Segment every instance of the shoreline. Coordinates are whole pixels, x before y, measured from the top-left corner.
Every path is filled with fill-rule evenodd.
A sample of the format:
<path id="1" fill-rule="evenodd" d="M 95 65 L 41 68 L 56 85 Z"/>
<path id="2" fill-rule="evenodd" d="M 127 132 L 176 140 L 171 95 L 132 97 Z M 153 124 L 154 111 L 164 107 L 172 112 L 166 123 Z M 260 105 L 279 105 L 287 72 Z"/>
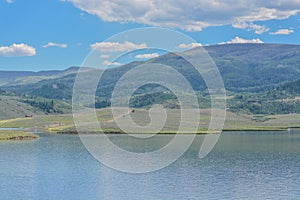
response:
<path id="1" fill-rule="evenodd" d="M 180 133 L 169 131 L 171 132 L 160 132 L 155 134 L 160 135 L 170 135 L 183 134 L 181 135 L 188 134 L 194 134 L 199 135 L 212 134 L 216 134 L 224 132 L 236 132 L 243 131 L 247 132 L 256 131 L 266 132 L 271 131 L 286 131 L 288 130 L 288 126 L 287 128 L 283 127 L 271 128 L 273 127 L 258 128 L 254 127 L 256 128 L 235 129 L 224 129 L 221 131 L 200 131 L 196 133 L 184 132 Z M 118 131 L 104 131 L 100 132 L 89 131 L 81 133 L 82 134 L 99 134 L 118 135 L 122 135 L 129 134 L 124 132 Z M 59 131 L 55 132 L 50 132 L 54 134 L 71 135 L 78 135 L 78 132 L 76 131 Z M 151 133 L 129 133 L 132 134 L 153 134 Z M 293 128 L 300 128 L 298 127 L 290 127 Z"/>
<path id="2" fill-rule="evenodd" d="M 15 129 L 13 131 L 25 133 L 34 132 L 42 132 L 56 134 L 78 134 L 74 122 L 73 116 L 70 114 L 59 114 L 57 115 L 38 115 L 31 118 L 19 118 L 4 120 L 0 120 L 0 134 L 1 132 L 1 128 L 5 131 L 5 129 Z M 287 131 L 292 128 L 300 128 L 300 121 L 299 123 L 300 114 L 290 115 L 291 114 L 279 115 L 271 115 L 267 116 L 268 120 L 261 122 L 254 121 L 252 115 L 242 115 L 228 112 L 224 127 L 222 132 L 235 131 Z M 197 131 L 193 130 L 187 125 L 182 132 L 177 133 L 177 120 L 180 115 L 174 110 L 168 110 L 171 118 L 165 128 L 156 134 L 197 134 L 199 135 L 204 134 L 219 133 L 220 131 L 211 129 L 213 130 L 208 131 L 211 116 L 207 110 L 202 110 L 202 119 Z M 111 113 L 106 109 L 100 109 L 96 112 L 98 121 L 101 121 L 101 128 L 98 127 L 87 121 L 88 122 L 83 123 L 82 131 L 87 134 L 96 134 L 103 133 L 112 135 L 125 134 L 112 119 Z M 137 120 L 136 123 L 144 123 L 147 115 L 141 110 L 137 109 L 134 113 L 130 113 L 135 120 Z M 31 139 L 30 137 L 21 137 L 19 138 L 11 138 L 16 140 Z M 137 132 L 133 129 L 132 134 L 144 134 Z M 20 128 L 22 126 L 22 130 L 15 130 Z"/>
<path id="3" fill-rule="evenodd" d="M 39 135 L 31 133 L 30 133 L 23 131 L 0 131 L 0 142 L 3 141 L 27 141 L 39 139 Z"/>

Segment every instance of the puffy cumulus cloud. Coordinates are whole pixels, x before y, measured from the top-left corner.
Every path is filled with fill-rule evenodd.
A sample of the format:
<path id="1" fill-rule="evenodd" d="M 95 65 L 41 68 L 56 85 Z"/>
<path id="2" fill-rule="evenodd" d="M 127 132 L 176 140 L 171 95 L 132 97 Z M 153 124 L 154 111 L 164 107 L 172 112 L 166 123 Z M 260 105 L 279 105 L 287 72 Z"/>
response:
<path id="1" fill-rule="evenodd" d="M 269 31 L 269 28 L 267 26 L 263 25 L 263 26 L 252 23 L 254 22 L 246 23 L 248 22 L 243 22 L 239 21 L 241 22 L 234 22 L 232 25 L 234 28 L 250 30 L 255 30 L 253 31 L 257 34 L 261 34 Z"/>
<path id="2" fill-rule="evenodd" d="M 139 49 L 147 48 L 147 44 L 145 43 L 137 44 L 130 42 L 127 41 L 123 43 L 115 42 L 101 42 L 95 43 L 90 45 L 90 47 L 98 51 L 103 52 L 122 52 L 134 50 Z"/>
<path id="3" fill-rule="evenodd" d="M 33 47 L 23 43 L 19 43 L 21 44 L 13 44 L 9 46 L 0 46 L 0 56 L 7 57 L 13 57 L 28 56 L 32 56 L 36 55 L 36 49 Z"/>
<path id="4" fill-rule="evenodd" d="M 116 62 L 112 62 L 105 60 L 105 62 L 104 60 L 102 64 L 105 66 L 121 66 L 122 64 L 123 63 Z"/>
<path id="5" fill-rule="evenodd" d="M 272 0 L 274 1 L 256 0 L 249 1 L 241 0 L 188 0 L 190 1 L 182 0 L 112 0 L 108 1 L 94 0 L 67 0 L 80 9 L 90 14 L 96 15 L 105 21 L 112 22 L 132 22 L 163 27 L 178 28 L 190 31 L 199 31 L 206 27 L 213 26 L 217 26 L 234 23 L 238 21 L 246 22 L 263 21 L 274 19 L 285 19 L 300 12 L 300 0 Z"/>
<path id="6" fill-rule="evenodd" d="M 239 44 L 252 43 L 256 43 L 260 44 L 264 43 L 262 40 L 258 39 L 250 39 L 250 40 L 238 37 L 235 37 L 235 38 L 227 42 L 218 43 L 221 44 Z"/>
<path id="7" fill-rule="evenodd" d="M 67 44 L 60 43 L 48 42 L 47 44 L 43 46 L 45 48 L 52 47 L 67 48 Z"/>
<path id="8" fill-rule="evenodd" d="M 152 53 L 148 54 L 139 54 L 135 56 L 135 58 L 142 59 L 149 59 L 154 58 L 159 56 L 159 54 L 157 53 Z"/>
<path id="9" fill-rule="evenodd" d="M 182 43 L 178 45 L 177 48 L 180 49 L 190 49 L 201 46 L 203 45 L 200 43 L 190 43 L 188 44 Z"/>
<path id="10" fill-rule="evenodd" d="M 279 30 L 275 31 L 277 32 L 272 32 L 269 34 L 274 35 L 288 35 L 294 33 L 294 30 L 288 29 L 281 29 Z"/>

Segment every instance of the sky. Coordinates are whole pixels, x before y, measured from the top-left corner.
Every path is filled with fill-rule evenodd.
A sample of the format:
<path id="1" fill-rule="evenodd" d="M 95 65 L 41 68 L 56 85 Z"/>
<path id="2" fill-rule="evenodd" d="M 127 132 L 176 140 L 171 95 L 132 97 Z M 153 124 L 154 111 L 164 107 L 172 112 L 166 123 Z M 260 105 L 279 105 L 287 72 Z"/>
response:
<path id="1" fill-rule="evenodd" d="M 196 42 L 179 44 L 177 48 L 186 49 L 201 45 L 217 45 L 231 43 L 263 43 L 300 44 L 300 0 L 275 0 L 271 1 L 257 0 L 247 1 L 241 0 L 122 0 L 9 0 L 0 0 L 0 70 L 31 70 L 35 71 L 57 69 L 65 69 L 71 66 L 80 66 L 93 48 L 100 50 L 103 65 L 120 65 L 125 63 L 109 61 L 109 53 L 117 50 L 122 51 L 132 50 L 136 48 L 147 48 L 148 44 L 140 42 L 136 43 L 132 41 L 114 42 L 106 42 L 107 38 L 122 32 L 137 28 L 156 27 L 166 28 L 180 32 L 192 38 Z M 147 51 L 137 54 L 133 57 L 138 60 L 148 59 L 159 56 L 162 52 Z"/>

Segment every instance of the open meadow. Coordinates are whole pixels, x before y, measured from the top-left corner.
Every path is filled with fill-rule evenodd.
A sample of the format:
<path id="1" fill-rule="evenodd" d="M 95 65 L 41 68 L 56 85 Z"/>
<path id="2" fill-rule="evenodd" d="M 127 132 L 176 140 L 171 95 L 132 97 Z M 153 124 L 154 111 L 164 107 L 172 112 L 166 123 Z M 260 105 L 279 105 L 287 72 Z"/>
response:
<path id="1" fill-rule="evenodd" d="M 223 131 L 229 131 L 266 130 L 285 130 L 289 128 L 295 128 L 300 127 L 300 114 L 272 115 L 252 115 L 238 114 L 227 112 L 226 115 L 226 119 Z M 61 114 L 59 115 L 36 115 L 31 118 L 17 118 L 0 121 L 0 128 L 23 128 L 29 131 L 35 130 L 36 131 L 42 131 L 57 133 L 76 133 L 76 130 L 72 114 Z M 135 109 L 120 111 L 113 119 L 113 116 L 110 109 L 106 108 L 96 110 L 98 120 L 101 125 L 102 130 L 106 133 L 120 133 L 124 132 L 116 125 L 116 120 L 120 121 L 124 118 L 130 117 L 136 125 L 144 126 L 150 123 L 149 112 L 145 109 Z M 166 109 L 167 119 L 163 128 L 159 133 L 177 133 L 181 115 L 179 109 Z M 198 133 L 206 133 L 211 115 L 210 109 L 202 109 L 200 112 L 200 120 L 198 129 Z M 84 129 L 87 132 L 94 133 L 101 132 L 100 129 L 91 122 L 85 122 Z M 185 128 L 187 134 L 190 126 L 196 126 L 193 117 L 195 116 L 191 110 L 190 118 L 185 119 Z M 86 114 L 82 113 L 82 118 L 84 119 Z"/>

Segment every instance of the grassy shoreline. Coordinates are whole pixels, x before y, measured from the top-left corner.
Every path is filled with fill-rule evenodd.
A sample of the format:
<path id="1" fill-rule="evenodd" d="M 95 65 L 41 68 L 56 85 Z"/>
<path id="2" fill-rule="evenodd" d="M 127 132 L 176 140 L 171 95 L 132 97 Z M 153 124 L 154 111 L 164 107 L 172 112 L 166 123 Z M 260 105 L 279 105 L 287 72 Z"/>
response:
<path id="1" fill-rule="evenodd" d="M 227 112 L 225 124 L 222 132 L 231 131 L 284 131 L 290 128 L 300 128 L 300 114 L 274 115 L 260 116 L 261 120 L 257 120 L 257 116 L 254 116 L 242 114 Z M 31 118 L 19 118 L 4 120 L 0 120 L 0 128 L 22 127 L 28 131 L 37 132 L 37 131 L 64 134 L 77 134 L 72 114 L 62 114 L 58 115 L 38 115 Z M 81 125 L 84 131 L 89 134 L 103 132 L 107 134 L 124 134 L 122 130 L 118 126 L 113 119 L 112 115 L 108 109 L 98 109 L 96 112 L 98 120 L 101 124 L 101 132 L 98 126 L 93 123 L 92 124 L 90 119 L 86 117 L 85 113 L 82 114 L 83 122 Z M 165 126 L 159 134 L 177 134 L 178 124 L 178 120 L 180 120 L 180 112 L 175 109 L 167 110 L 169 117 Z M 139 125 L 147 125 L 149 122 L 148 112 L 144 109 L 135 109 L 135 112 L 128 113 L 120 111 L 120 116 L 118 119 L 129 116 Z M 210 110 L 200 110 L 200 122 L 197 134 L 204 134 L 213 133 L 216 131 L 207 132 L 210 119 Z M 185 130 L 182 134 L 194 133 L 194 129 L 189 128 L 193 126 L 193 114 L 187 120 L 187 125 L 181 130 Z"/>
<path id="2" fill-rule="evenodd" d="M 263 132 L 272 131 L 284 131 L 288 129 L 243 129 L 239 130 L 237 129 L 235 130 L 224 130 L 220 132 L 233 132 L 246 131 L 244 132 L 259 131 Z M 159 132 L 158 135 L 167 135 L 184 134 L 194 134 L 194 133 L 188 132 L 183 133 L 171 132 Z M 51 133 L 56 134 L 75 135 L 79 133 L 77 132 L 65 131 L 63 132 L 53 132 Z M 128 134 L 128 133 L 122 132 L 101 132 L 102 135 L 102 133 L 104 134 L 117 135 L 121 135 Z M 214 132 L 203 131 L 195 133 L 197 134 L 197 135 L 214 134 L 221 133 L 219 132 Z M 99 132 L 85 132 L 81 134 L 99 134 L 100 132 Z M 130 133 L 131 134 L 149 134 L 151 135 L 153 133 Z"/>
<path id="3" fill-rule="evenodd" d="M 221 132 L 227 132 L 250 131 L 248 132 L 255 131 L 287 131 L 289 127 L 250 127 L 250 128 L 231 129 L 223 129 Z M 171 134 L 169 135 L 180 134 L 193 134 L 195 133 L 187 132 L 183 132 L 179 133 L 170 131 L 167 131 L 163 132 L 159 132 L 156 134 L 162 135 L 166 135 Z M 73 130 L 71 131 L 51 131 L 51 133 L 58 134 L 67 134 L 74 135 L 78 134 L 78 132 Z M 220 133 L 220 131 L 199 131 L 195 134 L 201 135 L 206 134 L 215 134 Z M 129 134 L 121 131 L 107 131 L 103 130 L 105 131 L 101 131 L 101 133 L 108 134 Z M 100 130 L 99 132 L 95 131 L 94 132 L 90 131 L 86 131 L 88 132 L 82 132 L 82 134 L 99 134 Z M 153 134 L 151 133 L 130 133 L 133 134 Z M 300 128 L 298 127 L 290 127 L 291 128 Z"/>
<path id="4" fill-rule="evenodd" d="M 6 141 L 11 140 L 15 141 L 24 140 L 34 140 L 39 138 L 39 136 L 35 134 L 26 132 L 24 131 L 0 131 L 0 141 Z"/>

